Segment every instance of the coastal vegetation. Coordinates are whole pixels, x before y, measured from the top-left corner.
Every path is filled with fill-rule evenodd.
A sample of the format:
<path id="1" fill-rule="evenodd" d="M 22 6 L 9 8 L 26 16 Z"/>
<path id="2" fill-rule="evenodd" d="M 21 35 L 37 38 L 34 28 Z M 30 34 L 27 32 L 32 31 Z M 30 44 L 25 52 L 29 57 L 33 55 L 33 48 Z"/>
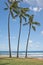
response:
<path id="1" fill-rule="evenodd" d="M 34 15 L 32 14 L 31 16 L 29 13 L 27 14 L 27 12 L 29 12 L 30 10 L 29 8 L 26 8 L 26 7 L 21 7 L 19 5 L 20 2 L 23 0 L 17 1 L 15 0 L 15 1 L 10 1 L 10 0 L 8 0 L 8 3 L 6 1 L 5 4 L 6 4 L 6 8 L 4 8 L 4 10 L 9 10 L 9 15 L 8 15 L 8 44 L 9 44 L 9 56 L 11 58 L 11 43 L 10 43 L 10 14 L 12 16 L 13 19 L 16 19 L 16 17 L 19 17 L 20 20 L 20 28 L 19 28 L 18 45 L 17 45 L 17 57 L 19 57 L 19 44 L 20 44 L 20 35 L 21 35 L 21 30 L 22 30 L 22 23 L 23 22 L 22 19 L 24 19 L 25 20 L 25 24 L 23 24 L 23 25 L 28 25 L 29 26 L 28 38 L 27 38 L 27 44 L 26 44 L 26 53 L 25 56 L 27 58 L 27 51 L 28 51 L 29 37 L 30 37 L 31 27 L 33 30 L 36 31 L 36 28 L 35 25 L 40 25 L 40 23 L 39 22 L 36 22 L 32 20 L 34 19 Z M 27 18 L 28 18 L 28 22 L 27 22 Z M 27 22 L 27 23 L 26 22 Z"/>
<path id="2" fill-rule="evenodd" d="M 26 52 L 25 56 L 27 59 L 27 53 L 28 49 L 29 37 L 30 39 L 31 28 L 35 31 L 36 31 L 36 27 L 34 26 L 40 26 L 40 23 L 39 22 L 35 22 L 34 19 L 34 15 L 29 16 L 29 17 L 28 21 L 29 19 L 28 23 L 23 24 L 25 25 L 28 25 L 29 26 L 29 30 L 28 35 L 26 47 Z"/>
<path id="3" fill-rule="evenodd" d="M 26 18 L 28 14 L 25 13 L 30 9 L 26 8 L 21 8 L 19 16 L 20 20 L 20 24 L 19 35 L 18 40 L 17 51 L 17 57 L 19 57 L 19 50 L 20 38 L 22 25 L 22 20 L 23 18 L 26 22 Z"/>
<path id="4" fill-rule="evenodd" d="M 31 59 L 33 58 L 30 59 L 26 58 L 28 59 L 24 58 L 23 59 L 21 58 L 0 58 L 0 65 L 43 65 L 43 60 L 39 59 Z"/>
<path id="5" fill-rule="evenodd" d="M 36 29 L 38 28 L 38 26 L 40 26 L 40 23 L 38 21 L 36 21 L 36 19 L 34 19 L 34 16 L 36 15 L 29 13 L 31 11 L 29 7 L 25 7 L 24 6 L 22 7 L 20 6 L 21 5 L 21 1 L 23 3 L 23 0 L 7 0 L 4 2 L 5 7 L 3 8 L 5 13 L 7 11 L 6 15 L 7 14 L 6 18 L 7 18 L 7 22 L 5 21 L 7 23 L 7 26 L 8 28 L 7 27 L 8 39 L 7 40 L 8 42 L 7 43 L 8 43 L 8 47 L 9 47 L 8 51 L 0 51 L 0 65 L 43 65 L 43 51 L 32 51 L 32 54 L 28 54 L 29 53 L 29 51 L 28 51 L 28 46 L 29 46 L 30 36 L 31 35 L 31 32 L 33 28 L 33 31 L 36 31 Z M 13 31 L 11 31 L 11 28 L 12 26 L 10 26 L 10 23 L 12 22 L 13 23 L 12 20 L 14 20 L 15 23 L 18 23 L 19 22 L 19 26 L 18 26 L 18 29 L 16 29 L 16 26 L 15 29 L 13 28 L 15 33 L 15 29 L 16 29 L 16 32 L 18 30 L 17 35 L 19 36 L 17 37 L 17 48 L 16 49 L 17 51 L 14 51 L 11 49 L 11 46 L 12 45 L 11 42 L 12 40 L 11 40 L 11 34 L 10 34 L 12 32 L 13 35 Z M 26 48 L 25 51 L 19 51 L 20 50 L 19 47 L 20 47 L 20 42 L 21 40 L 20 39 L 21 39 L 21 33 L 23 30 L 22 29 L 22 27 L 25 28 L 27 26 L 28 27 L 28 34 L 26 33 L 28 37 L 25 38 L 25 39 L 23 38 L 24 41 L 26 39 L 26 44 L 25 47 Z M 37 53 L 35 55 L 33 54 L 34 52 Z M 18 18 L 17 22 L 15 21 Z M 16 44 L 15 42 L 13 42 L 14 43 L 14 45 Z M 34 56 L 38 55 L 37 57 Z M 25 32 L 27 28 L 25 29 Z M 39 56 L 38 53 L 40 53 Z M 42 54 L 42 56 L 40 54 Z M 33 57 L 32 55 L 34 55 Z M 8 16 L 8 18 L 7 17 Z M 24 43 L 22 42 L 22 43 Z M 14 46 L 14 47 L 16 47 Z M 16 53 L 14 54 L 14 53 Z M 28 56 L 28 55 L 30 55 Z M 3 6 L 3 5 L 2 5 Z M 12 19 L 12 20 L 11 19 Z M 11 21 L 11 22 L 10 22 Z M 3 24 L 4 25 L 4 24 Z M 12 24 L 11 24 L 12 25 Z M 22 34 L 23 35 L 23 34 Z M 25 35 L 25 34 L 24 34 Z M 34 38 L 34 37 L 33 37 Z M 26 39 L 27 38 L 27 39 Z M 36 38 L 35 38 L 36 39 Z M 15 40 L 14 40 L 15 41 Z M 35 43 L 34 43 L 35 44 Z M 1 47 L 2 48 L 2 47 Z M 14 50 L 15 50 L 15 49 Z M 30 52 L 31 53 L 31 52 Z M 23 53 L 23 54 L 22 54 Z M 23 56 L 22 56 L 23 55 Z M 31 56 L 31 57 L 30 57 Z"/>

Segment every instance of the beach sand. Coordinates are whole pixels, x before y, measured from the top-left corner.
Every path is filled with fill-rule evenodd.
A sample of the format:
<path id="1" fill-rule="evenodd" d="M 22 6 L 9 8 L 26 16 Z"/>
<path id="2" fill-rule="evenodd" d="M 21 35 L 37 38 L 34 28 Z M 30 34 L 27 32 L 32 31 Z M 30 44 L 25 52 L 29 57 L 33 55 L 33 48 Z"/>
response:
<path id="1" fill-rule="evenodd" d="M 27 57 L 27 59 L 31 59 L 38 60 L 43 60 L 43 58 L 37 58 Z M 0 55 L 0 58 L 9 58 L 9 55 Z M 26 57 L 19 56 L 19 58 L 24 58 Z M 16 58 L 17 57 L 13 55 L 12 58 Z"/>
<path id="2" fill-rule="evenodd" d="M 9 57 L 9 55 L 0 55 L 0 58 L 7 57 Z"/>

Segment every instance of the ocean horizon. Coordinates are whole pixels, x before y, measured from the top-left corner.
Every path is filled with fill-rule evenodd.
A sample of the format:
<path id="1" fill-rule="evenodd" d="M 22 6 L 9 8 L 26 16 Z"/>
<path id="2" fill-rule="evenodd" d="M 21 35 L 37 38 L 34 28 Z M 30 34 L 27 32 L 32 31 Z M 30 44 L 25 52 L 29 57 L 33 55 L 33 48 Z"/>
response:
<path id="1" fill-rule="evenodd" d="M 43 58 L 43 51 L 28 51 L 27 54 L 28 57 L 35 58 Z M 25 57 L 25 53 L 27 52 L 23 51 L 19 51 L 19 57 Z M 9 51 L 0 51 L 0 55 L 9 55 Z M 17 56 L 17 51 L 11 51 L 12 56 L 15 57 Z"/>

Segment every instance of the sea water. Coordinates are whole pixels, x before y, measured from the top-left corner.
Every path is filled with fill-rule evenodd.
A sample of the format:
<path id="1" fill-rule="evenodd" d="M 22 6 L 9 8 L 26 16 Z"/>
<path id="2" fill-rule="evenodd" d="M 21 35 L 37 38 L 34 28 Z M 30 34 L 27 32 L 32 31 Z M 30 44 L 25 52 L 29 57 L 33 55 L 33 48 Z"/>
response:
<path id="1" fill-rule="evenodd" d="M 28 57 L 31 58 L 43 58 L 43 51 L 28 51 L 27 54 Z M 25 53 L 27 52 L 23 51 L 19 51 L 19 57 L 25 57 Z M 0 51 L 0 55 L 9 55 L 9 51 Z M 13 51 L 11 52 L 12 56 L 12 57 L 16 57 L 17 55 L 17 51 Z"/>

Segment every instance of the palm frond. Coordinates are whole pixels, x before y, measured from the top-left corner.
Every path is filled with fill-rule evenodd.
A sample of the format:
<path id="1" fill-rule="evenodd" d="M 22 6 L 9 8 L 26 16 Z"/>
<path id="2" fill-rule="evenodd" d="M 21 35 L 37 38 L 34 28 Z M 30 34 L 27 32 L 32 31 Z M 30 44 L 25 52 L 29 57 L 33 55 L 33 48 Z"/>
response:
<path id="1" fill-rule="evenodd" d="M 23 14 L 28 17 L 29 17 L 29 14 Z"/>
<path id="2" fill-rule="evenodd" d="M 4 8 L 4 10 L 8 10 L 8 8 Z"/>
<path id="3" fill-rule="evenodd" d="M 5 4 L 7 7 L 8 9 L 9 7 L 9 6 L 7 2 L 5 2 Z"/>
<path id="4" fill-rule="evenodd" d="M 35 32 L 36 30 L 35 26 L 32 26 L 32 28 Z"/>
<path id="5" fill-rule="evenodd" d="M 15 18 L 19 15 L 15 15 L 14 18 Z"/>
<path id="6" fill-rule="evenodd" d="M 14 14 L 11 10 L 10 12 L 13 19 L 14 18 L 15 19 L 18 15 L 13 16 L 15 15 Z"/>
<path id="7" fill-rule="evenodd" d="M 31 23 L 39 26 L 40 26 L 40 23 L 38 22 L 33 22 Z"/>
<path id="8" fill-rule="evenodd" d="M 29 19 L 32 23 L 33 21 L 34 15 L 29 15 Z"/>
<path id="9" fill-rule="evenodd" d="M 23 26 L 26 25 L 30 24 L 28 23 L 24 23 Z"/>
<path id="10" fill-rule="evenodd" d="M 11 1 L 9 0 L 7 1 L 9 2 L 7 3 L 12 4 L 12 0 Z"/>
<path id="11" fill-rule="evenodd" d="M 19 14 L 19 9 L 18 11 L 16 7 L 16 10 L 14 7 L 13 12 L 16 12 L 14 13 Z"/>
<path id="12" fill-rule="evenodd" d="M 11 6 L 11 7 L 15 7 L 13 8 L 18 7 L 18 3 L 21 1 L 14 1 Z"/>
<path id="13" fill-rule="evenodd" d="M 26 17 L 22 15 L 22 17 L 25 21 L 26 22 L 27 21 Z"/>
<path id="14" fill-rule="evenodd" d="M 33 17 L 34 17 L 34 15 L 30 15 Z"/>
<path id="15" fill-rule="evenodd" d="M 29 9 L 29 8 L 23 8 L 22 7 L 21 12 L 25 13 L 30 10 Z"/>
<path id="16" fill-rule="evenodd" d="M 12 18 L 14 18 L 14 15 L 12 11 L 10 11 Z"/>

